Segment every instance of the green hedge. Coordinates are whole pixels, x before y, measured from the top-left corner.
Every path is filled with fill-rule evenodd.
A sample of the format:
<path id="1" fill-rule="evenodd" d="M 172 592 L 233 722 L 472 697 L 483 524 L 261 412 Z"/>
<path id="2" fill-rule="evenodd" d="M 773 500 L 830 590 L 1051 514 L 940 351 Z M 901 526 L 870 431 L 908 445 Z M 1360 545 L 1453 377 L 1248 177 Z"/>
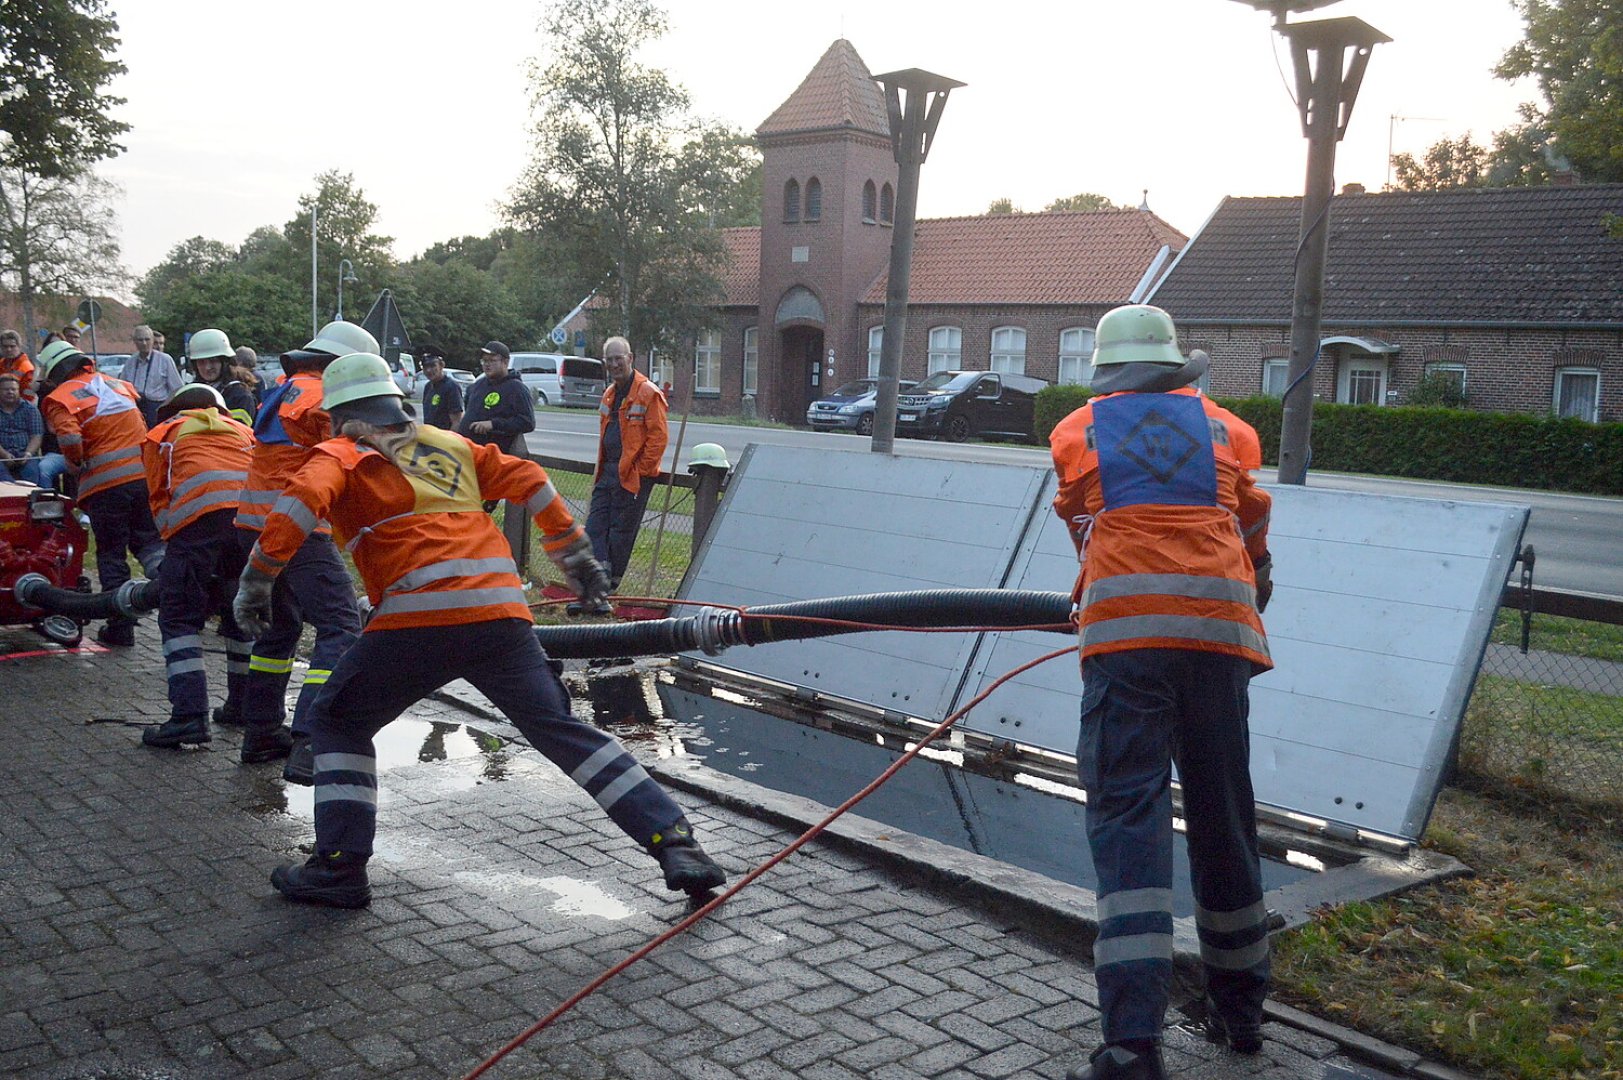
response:
<path id="1" fill-rule="evenodd" d="M 1319 403 L 1314 406 L 1311 469 L 1607 495 L 1623 495 L 1623 423 L 1592 424 L 1572 419 L 1442 408 L 1359 406 Z M 1220 402 L 1257 429 L 1266 462 L 1278 461 L 1282 406 L 1280 399 L 1261 396 Z M 1044 443 L 1056 422 L 1086 401 L 1089 392 L 1076 386 L 1048 387 L 1038 395 L 1035 429 Z"/>

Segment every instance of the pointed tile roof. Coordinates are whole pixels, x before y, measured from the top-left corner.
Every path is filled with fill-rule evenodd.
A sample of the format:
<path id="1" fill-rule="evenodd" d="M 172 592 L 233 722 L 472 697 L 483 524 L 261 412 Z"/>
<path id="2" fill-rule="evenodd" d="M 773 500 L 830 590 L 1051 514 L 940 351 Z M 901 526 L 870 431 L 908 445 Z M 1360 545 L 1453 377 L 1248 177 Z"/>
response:
<path id="1" fill-rule="evenodd" d="M 842 38 L 833 43 L 798 87 L 757 129 L 757 137 L 766 138 L 808 132 L 849 129 L 889 138 L 889 120 L 883 95 L 867 67 L 850 42 Z"/>
<path id="2" fill-rule="evenodd" d="M 1326 322 L 1369 321 L 1385 323 L 1488 322 L 1499 324 L 1623 323 L 1623 240 L 1608 235 L 1607 214 L 1623 214 L 1623 184 L 1466 189 L 1436 192 L 1392 192 L 1338 195 L 1332 200 L 1323 310 Z M 1230 197 L 1224 200 L 1150 299 L 1181 320 L 1289 323 L 1293 298 L 1293 260 L 1300 228 L 1301 198 Z"/>
<path id="3" fill-rule="evenodd" d="M 1114 304 L 1126 301 L 1164 245 L 1176 253 L 1188 240 L 1183 234 L 1149 211 L 1131 210 L 1007 214 L 920 220 L 917 225 L 909 291 L 909 304 Z M 865 293 L 863 303 L 884 303 L 888 273 L 882 273 Z"/>

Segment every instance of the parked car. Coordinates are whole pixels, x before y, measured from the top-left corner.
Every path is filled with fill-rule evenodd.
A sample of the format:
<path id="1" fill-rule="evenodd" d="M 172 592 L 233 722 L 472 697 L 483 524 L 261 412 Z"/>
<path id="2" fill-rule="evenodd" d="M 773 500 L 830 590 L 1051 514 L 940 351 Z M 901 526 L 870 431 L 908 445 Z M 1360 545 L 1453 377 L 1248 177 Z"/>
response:
<path id="1" fill-rule="evenodd" d="M 564 357 L 561 369 L 562 402 L 565 406 L 597 409 L 607 386 L 606 366 L 600 360 L 583 357 Z"/>
<path id="2" fill-rule="evenodd" d="M 95 358 L 97 372 L 113 377 L 120 377 L 123 369 L 130 359 L 130 354 L 97 354 Z"/>
<path id="3" fill-rule="evenodd" d="M 538 406 L 556 405 L 597 408 L 606 387 L 606 371 L 599 360 L 550 353 L 516 352 L 510 356 L 510 369 L 532 388 Z"/>
<path id="4" fill-rule="evenodd" d="M 898 396 L 897 434 L 935 438 L 940 436 L 954 442 L 963 442 L 975 434 L 1035 441 L 1033 426 L 1035 396 L 1048 382 L 1024 375 L 978 371 L 946 371 L 932 374 L 907 394 Z"/>
<path id="5" fill-rule="evenodd" d="M 474 372 L 453 368 L 446 368 L 446 375 L 456 381 L 465 396 L 478 376 Z"/>
<path id="6" fill-rule="evenodd" d="M 873 431 L 878 379 L 862 378 L 844 384 L 827 396 L 811 403 L 806 412 L 806 422 L 813 430 L 852 431 L 860 435 L 871 435 Z M 914 381 L 903 380 L 898 383 L 899 393 L 906 393 L 917 385 Z"/>

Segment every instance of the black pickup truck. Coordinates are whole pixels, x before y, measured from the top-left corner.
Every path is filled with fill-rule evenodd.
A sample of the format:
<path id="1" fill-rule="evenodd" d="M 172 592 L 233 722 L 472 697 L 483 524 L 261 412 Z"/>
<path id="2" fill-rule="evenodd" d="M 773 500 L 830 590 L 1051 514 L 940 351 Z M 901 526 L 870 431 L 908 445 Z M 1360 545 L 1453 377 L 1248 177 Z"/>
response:
<path id="1" fill-rule="evenodd" d="M 979 435 L 1035 441 L 1033 428 L 1035 396 L 1049 383 L 1041 379 L 1016 374 L 980 371 L 942 371 L 929 376 L 906 394 L 898 397 L 897 434 L 960 441 Z"/>

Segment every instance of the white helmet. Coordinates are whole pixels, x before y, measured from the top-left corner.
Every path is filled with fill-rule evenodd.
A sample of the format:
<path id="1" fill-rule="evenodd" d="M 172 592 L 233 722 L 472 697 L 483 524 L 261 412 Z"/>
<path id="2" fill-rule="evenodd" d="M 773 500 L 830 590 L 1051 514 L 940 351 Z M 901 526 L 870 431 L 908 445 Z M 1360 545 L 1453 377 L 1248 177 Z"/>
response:
<path id="1" fill-rule="evenodd" d="M 187 343 L 187 357 L 194 362 L 200 359 L 211 358 L 229 359 L 234 357 L 234 350 L 225 332 L 214 328 L 207 328 L 193 333 Z"/>
<path id="2" fill-rule="evenodd" d="M 381 350 L 375 338 L 359 324 L 340 320 L 329 323 L 320 330 L 316 337 L 304 346 L 304 351 L 317 351 L 331 353 L 336 357 L 357 353 L 379 354 Z"/>

